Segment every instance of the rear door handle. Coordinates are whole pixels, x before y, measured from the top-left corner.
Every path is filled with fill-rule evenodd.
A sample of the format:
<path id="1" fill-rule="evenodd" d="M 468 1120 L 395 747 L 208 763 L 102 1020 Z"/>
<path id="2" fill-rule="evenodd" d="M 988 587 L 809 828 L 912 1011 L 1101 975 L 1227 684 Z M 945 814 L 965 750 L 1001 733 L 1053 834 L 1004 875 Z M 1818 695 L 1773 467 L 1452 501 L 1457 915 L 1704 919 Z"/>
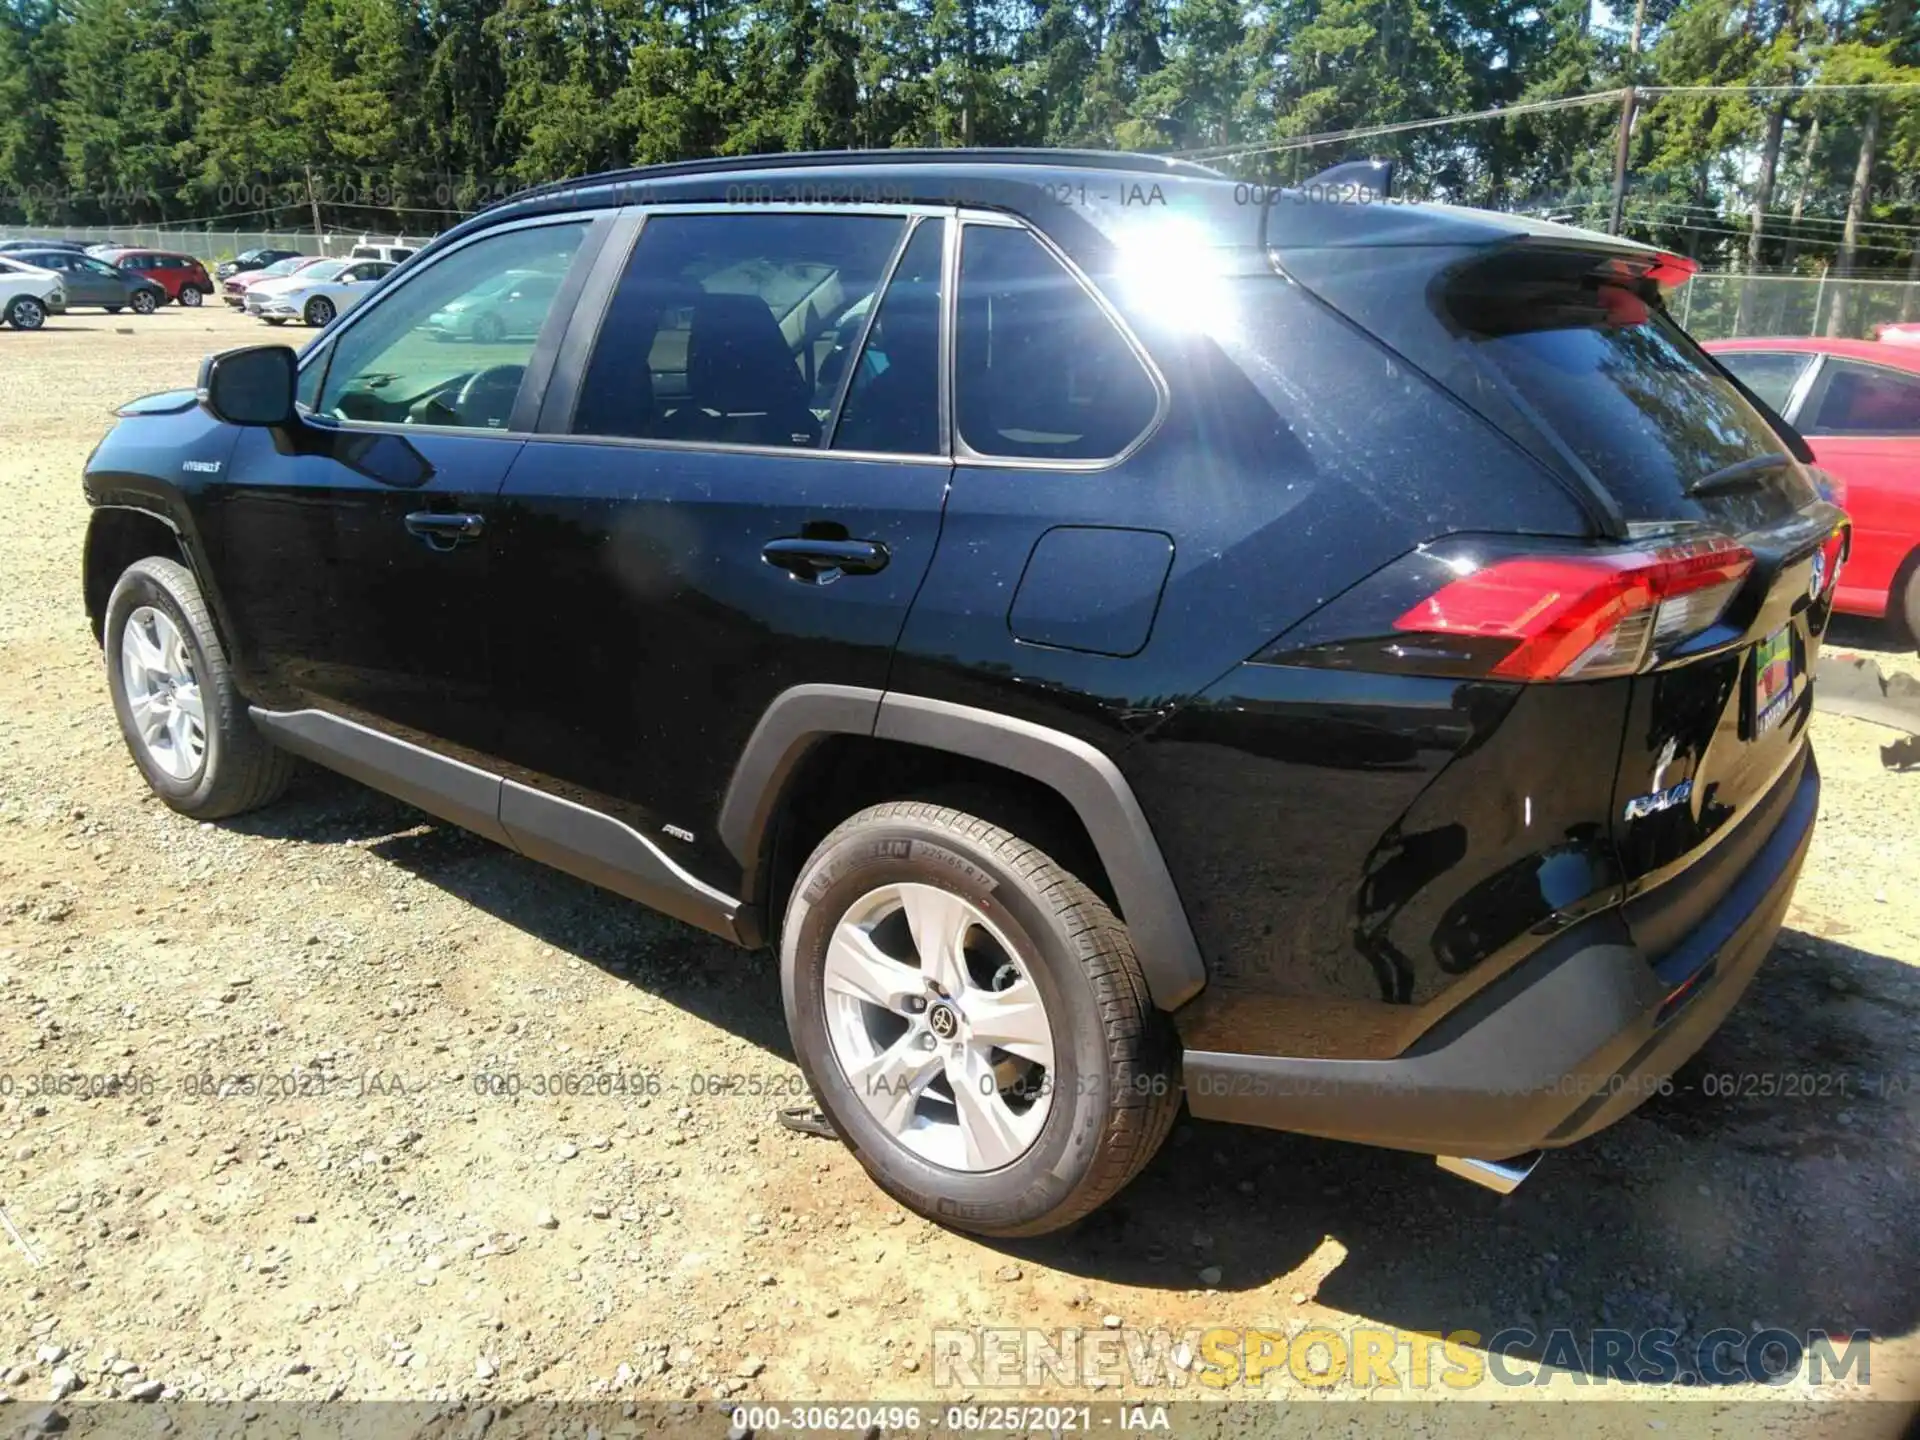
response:
<path id="1" fill-rule="evenodd" d="M 484 532 L 484 520 L 481 515 L 470 513 L 414 512 L 406 515 L 404 523 L 409 532 L 425 540 L 429 548 L 440 552 L 450 551 L 462 543 L 476 539 Z"/>
<path id="2" fill-rule="evenodd" d="M 763 557 L 768 563 L 787 571 L 797 579 L 810 584 L 829 584 L 844 574 L 860 575 L 877 573 L 885 568 L 890 558 L 887 547 L 880 542 L 867 540 L 814 538 L 802 536 L 780 538 L 767 542 L 763 549 Z"/>

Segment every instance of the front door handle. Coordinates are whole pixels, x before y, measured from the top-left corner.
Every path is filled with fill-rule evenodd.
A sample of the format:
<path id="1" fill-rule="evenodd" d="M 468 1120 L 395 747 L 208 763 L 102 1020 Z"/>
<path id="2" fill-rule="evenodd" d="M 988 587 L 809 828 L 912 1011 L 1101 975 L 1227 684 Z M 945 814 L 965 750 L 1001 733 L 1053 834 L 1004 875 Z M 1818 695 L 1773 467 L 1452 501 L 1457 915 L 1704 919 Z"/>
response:
<path id="1" fill-rule="evenodd" d="M 817 538 L 801 536 L 780 538 L 767 542 L 763 549 L 763 558 L 769 563 L 788 572 L 796 579 L 809 584 L 828 584 L 845 574 L 872 574 L 884 569 L 891 558 L 887 547 L 879 541 Z"/>
<path id="2" fill-rule="evenodd" d="M 484 520 L 481 515 L 470 513 L 414 512 L 406 515 L 404 523 L 409 532 L 425 540 L 429 548 L 444 553 L 465 542 L 476 539 L 484 532 Z"/>

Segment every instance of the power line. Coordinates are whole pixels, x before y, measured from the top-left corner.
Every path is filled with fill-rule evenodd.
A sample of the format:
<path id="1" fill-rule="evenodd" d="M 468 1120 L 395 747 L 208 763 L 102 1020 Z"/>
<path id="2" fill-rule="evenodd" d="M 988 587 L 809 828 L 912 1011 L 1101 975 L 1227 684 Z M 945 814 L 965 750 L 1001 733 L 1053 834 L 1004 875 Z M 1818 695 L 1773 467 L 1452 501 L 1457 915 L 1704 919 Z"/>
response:
<path id="1" fill-rule="evenodd" d="M 1533 113 L 1622 101 L 1627 93 L 1626 87 L 1549 100 L 1521 103 L 1425 119 L 1320 132 L 1252 146 L 1207 148 L 1172 152 L 1176 157 L 1198 161 L 1226 160 L 1304 149 L 1339 141 L 1373 138 L 1480 120 L 1505 118 Z M 1851 84 L 1802 83 L 1785 85 L 1632 86 L 1636 95 L 1730 94 L 1759 95 L 1806 93 L 1867 93 L 1920 91 L 1920 82 L 1890 82 Z"/>

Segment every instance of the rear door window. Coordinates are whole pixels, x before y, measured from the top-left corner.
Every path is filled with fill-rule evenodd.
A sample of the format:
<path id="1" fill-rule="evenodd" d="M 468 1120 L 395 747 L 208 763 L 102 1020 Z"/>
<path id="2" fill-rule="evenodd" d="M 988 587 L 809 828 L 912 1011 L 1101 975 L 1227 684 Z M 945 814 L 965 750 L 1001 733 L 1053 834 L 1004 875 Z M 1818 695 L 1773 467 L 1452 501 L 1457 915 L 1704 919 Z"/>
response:
<path id="1" fill-rule="evenodd" d="M 832 442 L 835 449 L 911 454 L 938 454 L 944 450 L 940 428 L 940 343 L 945 224 L 932 218 L 918 224 L 893 274 L 846 384 L 846 396 Z M 841 347 L 826 363 L 829 370 L 849 352 Z"/>
<path id="2" fill-rule="evenodd" d="M 1920 436 L 1920 378 L 1869 364 L 1829 358 L 1826 372 L 1817 384 L 1820 393 L 1810 399 L 1811 421 L 1804 427 L 1809 434 L 1835 436 Z"/>
<path id="3" fill-rule="evenodd" d="M 575 433 L 707 443 L 816 448 L 839 392 L 840 371 L 827 363 L 836 350 L 857 344 L 869 305 L 906 228 L 903 216 L 738 211 L 706 214 L 658 214 L 647 218 L 600 329 L 583 380 L 572 427 Z"/>
<path id="4" fill-rule="evenodd" d="M 1785 415 L 1794 389 L 1815 357 L 1809 353 L 1738 351 L 1717 353 L 1715 358 L 1778 414 Z"/>
<path id="5" fill-rule="evenodd" d="M 1101 304 L 1029 230 L 1010 226 L 971 224 L 964 229 L 958 287 L 955 393 L 959 439 L 981 456 L 1079 461 L 1110 459 L 1125 450 L 1152 425 L 1160 407 L 1158 389 L 1140 356 Z"/>

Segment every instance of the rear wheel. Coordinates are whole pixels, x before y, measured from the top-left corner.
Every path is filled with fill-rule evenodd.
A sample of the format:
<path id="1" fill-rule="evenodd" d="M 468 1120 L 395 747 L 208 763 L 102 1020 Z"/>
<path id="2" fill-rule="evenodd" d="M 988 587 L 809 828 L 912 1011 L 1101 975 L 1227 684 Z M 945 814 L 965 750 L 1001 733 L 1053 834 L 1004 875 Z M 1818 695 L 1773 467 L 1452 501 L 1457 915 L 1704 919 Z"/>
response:
<path id="1" fill-rule="evenodd" d="M 482 343 L 497 343 L 504 338 L 504 325 L 498 316 L 489 313 L 478 317 L 473 324 L 472 332 L 475 340 Z"/>
<path id="2" fill-rule="evenodd" d="M 14 328 L 24 330 L 37 330 L 44 325 L 47 314 L 44 304 L 33 296 L 18 296 L 6 308 L 6 319 Z"/>
<path id="3" fill-rule="evenodd" d="M 304 311 L 305 324 L 317 328 L 323 328 L 335 318 L 335 306 L 326 296 L 315 296 L 307 304 Z"/>
<path id="4" fill-rule="evenodd" d="M 1179 1106 L 1175 1044 L 1165 1017 L 1154 1009 L 1126 928 L 1088 887 L 1033 844 L 973 815 L 925 802 L 904 801 L 872 806 L 840 825 L 813 851 L 796 884 L 781 938 L 783 996 L 797 1055 L 818 1103 L 875 1181 L 903 1204 L 943 1224 L 1003 1238 L 1047 1233 L 1080 1220 L 1123 1188 L 1159 1149 Z"/>
<path id="5" fill-rule="evenodd" d="M 108 600 L 103 631 L 110 690 L 128 748 L 150 787 L 173 809 L 202 820 L 224 818 L 263 805 L 278 796 L 292 775 L 292 759 L 271 745 L 253 726 L 196 581 L 186 567 L 173 560 L 150 556 L 125 570 Z"/>
<path id="6" fill-rule="evenodd" d="M 189 285 L 183 287 L 179 296 L 179 303 L 183 306 L 190 308 L 198 308 L 203 302 L 203 292 L 197 287 Z"/>
<path id="7" fill-rule="evenodd" d="M 147 315 L 154 313 L 157 308 L 158 301 L 155 295 L 150 290 L 139 290 L 134 293 L 129 302 L 132 309 L 136 314 Z"/>

